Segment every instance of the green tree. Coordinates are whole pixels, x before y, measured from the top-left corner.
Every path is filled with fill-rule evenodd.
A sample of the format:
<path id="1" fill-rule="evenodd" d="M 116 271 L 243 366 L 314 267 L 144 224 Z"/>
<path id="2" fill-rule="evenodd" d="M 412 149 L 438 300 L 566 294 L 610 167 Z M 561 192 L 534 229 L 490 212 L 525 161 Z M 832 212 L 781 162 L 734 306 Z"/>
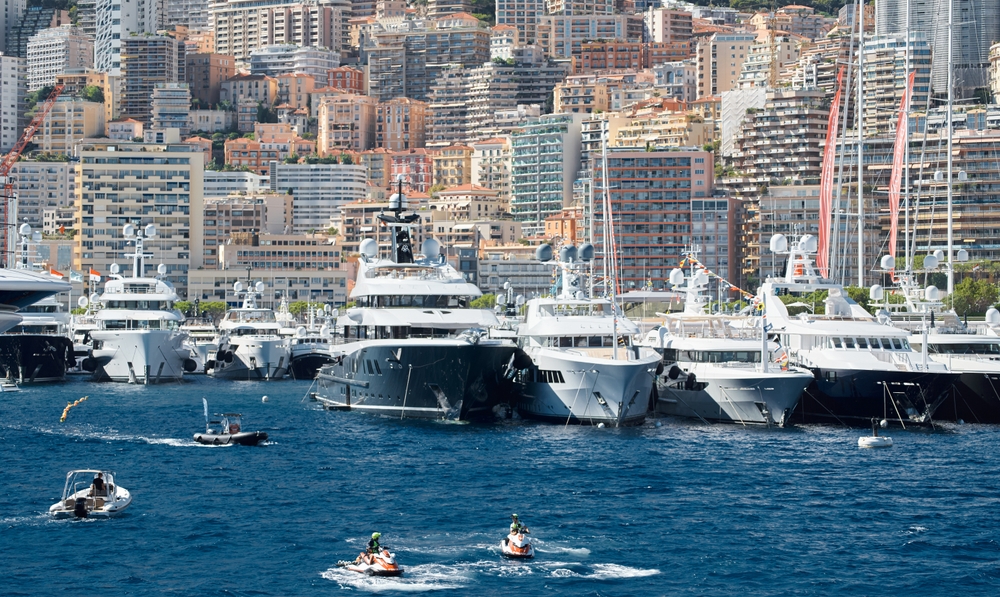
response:
<path id="1" fill-rule="evenodd" d="M 190 301 L 183 300 L 181 301 L 176 301 L 173 306 L 183 314 L 187 316 L 191 311 L 194 304 Z"/>
<path id="2" fill-rule="evenodd" d="M 35 91 L 30 93 L 25 96 L 25 109 L 27 113 L 33 114 L 35 108 L 38 103 L 45 100 L 53 90 L 54 86 L 45 86 Z"/>
<path id="3" fill-rule="evenodd" d="M 78 96 L 86 101 L 102 103 L 105 101 L 103 90 L 100 86 L 89 85 L 82 88 L 79 93 Z"/>
<path id="4" fill-rule="evenodd" d="M 870 297 L 868 288 L 863 288 L 856 286 L 848 286 L 844 288 L 848 295 L 848 297 L 856 302 L 867 311 L 869 310 L 869 303 Z"/>
<path id="5" fill-rule="evenodd" d="M 957 284 L 951 297 L 951 301 L 956 313 L 960 316 L 969 315 L 982 315 L 997 302 L 1000 291 L 995 284 L 991 283 L 987 280 L 979 280 L 968 277 Z"/>
<path id="6" fill-rule="evenodd" d="M 297 154 L 292 153 L 286 157 L 283 161 L 283 163 L 288 164 L 295 164 L 299 162 L 300 158 Z"/>
<path id="7" fill-rule="evenodd" d="M 485 294 L 470 302 L 470 307 L 477 309 L 492 309 L 496 304 L 496 294 Z"/>
<path id="8" fill-rule="evenodd" d="M 218 321 L 224 315 L 228 308 L 225 302 L 221 301 L 200 302 L 200 312 L 212 317 L 214 321 Z"/>
<path id="9" fill-rule="evenodd" d="M 289 312 L 297 318 L 308 314 L 309 306 L 312 305 L 314 309 L 322 311 L 323 307 L 323 303 L 303 301 L 297 301 L 289 304 Z"/>

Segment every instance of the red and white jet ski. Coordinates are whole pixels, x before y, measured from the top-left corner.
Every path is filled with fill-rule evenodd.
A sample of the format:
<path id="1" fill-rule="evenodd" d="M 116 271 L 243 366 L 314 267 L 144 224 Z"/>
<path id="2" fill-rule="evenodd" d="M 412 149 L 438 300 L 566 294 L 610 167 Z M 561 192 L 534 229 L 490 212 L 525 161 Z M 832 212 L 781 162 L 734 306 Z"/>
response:
<path id="1" fill-rule="evenodd" d="M 512 558 L 521 558 L 526 559 L 534 557 L 534 551 L 532 546 L 526 535 L 527 529 L 520 533 L 511 533 L 501 541 L 501 548 L 503 555 Z"/>
<path id="2" fill-rule="evenodd" d="M 372 576 L 383 576 L 388 577 L 401 576 L 405 570 L 398 564 L 394 556 L 388 549 L 382 548 L 380 552 L 367 557 L 366 562 L 366 554 L 362 553 L 355 561 L 342 561 L 338 562 L 338 566 L 345 568 L 349 570 Z"/>

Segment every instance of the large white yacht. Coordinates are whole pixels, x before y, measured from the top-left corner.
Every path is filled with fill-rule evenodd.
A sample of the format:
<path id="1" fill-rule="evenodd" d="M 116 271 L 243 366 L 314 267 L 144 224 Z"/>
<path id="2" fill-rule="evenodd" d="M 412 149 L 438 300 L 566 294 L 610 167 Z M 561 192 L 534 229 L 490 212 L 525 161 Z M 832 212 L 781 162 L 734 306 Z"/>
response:
<path id="1" fill-rule="evenodd" d="M 779 347 L 766 339 L 761 318 L 736 315 L 711 314 L 706 312 L 708 275 L 693 266 L 689 276 L 677 268 L 670 273 L 670 283 L 685 293 L 684 311 L 665 315 L 663 326 L 648 333 L 643 343 L 662 351 L 664 370 L 657 378 L 655 411 L 664 415 L 743 424 L 785 425 L 798 403 L 803 391 L 814 379 L 809 370 L 789 366 L 780 359 L 778 363 L 771 364 L 772 356 Z"/>
<path id="2" fill-rule="evenodd" d="M 513 342 L 487 338 L 487 329 L 499 323 L 491 310 L 471 308 L 468 303 L 482 293 L 448 263 L 437 240 L 424 240 L 421 255 L 414 255 L 410 230 L 419 225 L 419 214 L 402 215 L 407 206 L 401 187 L 390 199 L 390 213 L 377 215 L 392 239 L 389 258 L 380 257 L 378 243 L 372 238 L 361 242 L 356 284 L 350 296 L 357 306 L 348 309 L 337 319 L 337 327 L 344 329 L 344 342 L 333 363 L 322 367 L 317 376 L 317 397 L 327 408 L 362 411 L 386 416 L 461 420 L 494 418 L 494 409 L 508 399 L 515 351 Z"/>
<path id="3" fill-rule="evenodd" d="M 218 349 L 219 333 L 210 316 L 198 318 L 196 312 L 196 317 L 187 319 L 180 328 L 188 334 L 186 345 L 191 352 L 191 358 L 197 363 L 193 373 L 206 373 L 206 365 L 215 355 Z"/>
<path id="4" fill-rule="evenodd" d="M 820 276 L 812 260 L 818 249 L 816 236 L 805 235 L 793 243 L 779 233 L 770 240 L 770 250 L 776 254 L 787 255 L 787 270 L 783 277 L 769 277 L 759 290 L 758 299 L 763 305 L 772 338 L 777 338 L 787 352 L 791 365 L 803 367 L 813 372 L 815 380 L 806 390 L 793 419 L 808 422 L 834 422 L 866 425 L 874 418 L 905 423 L 929 423 L 958 378 L 946 366 L 929 358 L 926 350 L 921 353 L 915 352 L 910 345 L 910 332 L 877 320 L 849 297 L 842 286 Z M 803 313 L 791 316 L 781 296 L 800 297 L 818 291 L 826 292 L 823 314 Z"/>
<path id="5" fill-rule="evenodd" d="M 195 364 L 184 344 L 187 335 L 179 329 L 184 317 L 173 305 L 178 299 L 175 289 L 166 279 L 166 267 L 161 263 L 157 269 L 158 276 L 152 278 L 144 276 L 145 260 L 153 255 L 144 250 L 144 241 L 155 237 L 157 231 L 152 223 L 145 227 L 145 235 L 128 223 L 123 230 L 125 239 L 135 245 L 134 253 L 125 255 L 133 259 L 132 276 L 127 278 L 119 274 L 120 269 L 117 264 L 111 264 L 111 277 L 105 283 L 103 291 L 96 300 L 99 305 L 94 316 L 98 328 L 90 332 L 92 343 L 91 355 L 83 362 L 84 370 L 93 372 L 94 379 L 146 384 L 181 380 L 185 371 L 192 371 Z"/>
<path id="6" fill-rule="evenodd" d="M 662 358 L 654 349 L 631 345 L 631 338 L 640 332 L 638 327 L 623 315 L 612 300 L 601 298 L 588 298 L 581 288 L 581 270 L 593 257 L 593 245 L 582 245 L 579 250 L 571 246 L 562 248 L 557 264 L 561 271 L 561 289 L 557 297 L 534 298 L 527 301 L 525 319 L 517 328 L 518 345 L 530 360 L 530 365 L 519 370 L 515 378 L 521 388 L 516 407 L 521 416 L 557 423 L 602 424 L 616 426 L 641 424 L 649 412 L 653 383 Z M 535 253 L 541 262 L 552 261 L 552 247 L 543 244 Z"/>
<path id="7" fill-rule="evenodd" d="M 919 276 L 937 272 L 943 255 L 939 252 L 925 256 L 923 268 L 909 272 L 894 272 L 895 284 L 887 289 L 877 285 L 870 289 L 871 304 L 879 308 L 878 317 L 891 320 L 893 325 L 911 332 L 910 342 L 915 350 L 922 350 L 925 343 L 930 359 L 945 365 L 960 376 L 952 400 L 946 400 L 936 413 L 936 418 L 993 424 L 1000 423 L 1000 312 L 992 308 L 987 311 L 985 322 L 963 322 L 955 311 L 942 300 L 940 291 L 934 286 L 922 287 L 918 282 Z M 887 272 L 894 264 L 894 259 L 884 257 L 882 265 Z M 960 250 L 958 260 L 963 261 L 964 250 Z"/>
<path id="8" fill-rule="evenodd" d="M 272 309 L 257 305 L 266 286 L 259 280 L 255 285 L 248 281 L 246 287 L 239 281 L 233 285 L 237 300 L 242 296 L 241 307 L 228 310 L 219 325 L 219 341 L 216 355 L 205 365 L 208 375 L 219 378 L 242 380 L 274 380 L 283 378 L 287 372 L 290 361 L 290 351 L 287 339 L 280 334 L 280 326 Z"/>
<path id="9" fill-rule="evenodd" d="M 21 269 L 5 268 L 0 268 L 0 332 L 7 331 L 22 322 L 22 316 L 18 314 L 18 310 L 29 306 L 45 298 L 72 289 L 70 284 L 51 275 Z"/>

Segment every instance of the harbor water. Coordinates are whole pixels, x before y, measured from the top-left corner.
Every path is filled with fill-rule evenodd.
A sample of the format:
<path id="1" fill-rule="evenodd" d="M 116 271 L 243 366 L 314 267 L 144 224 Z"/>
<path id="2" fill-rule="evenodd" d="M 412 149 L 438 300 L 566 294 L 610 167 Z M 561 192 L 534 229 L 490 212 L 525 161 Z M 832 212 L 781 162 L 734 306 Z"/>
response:
<path id="1" fill-rule="evenodd" d="M 459 595 L 996 595 L 1000 590 L 1000 531 L 995 523 L 1000 509 L 1000 427 L 952 424 L 932 430 L 889 430 L 896 446 L 886 450 L 859 450 L 857 429 L 817 426 L 767 430 L 662 419 L 627 429 L 564 426 L 512 421 L 478 426 L 389 419 L 358 413 L 326 411 L 306 397 L 309 382 L 234 382 L 196 377 L 182 384 L 148 387 L 73 381 L 0 395 L 0 471 L 0 595 L 264 595 L 287 596 L 434 591 Z M 134 497 L 124 515 L 110 520 L 51 520 L 45 512 L 59 497 L 67 470 L 106 467 Z M 202 396 L 213 412 L 241 412 L 245 430 L 265 430 L 272 439 L 263 447 L 202 446 L 190 438 L 203 428 Z M 407 570 L 401 579 L 368 578 L 336 567 L 337 560 L 354 559 L 374 530 Z M 498 547 L 513 511 L 530 527 L 537 553 L 533 561 L 505 561 Z M 86 395 L 90 398 L 58 422 L 67 403 Z"/>

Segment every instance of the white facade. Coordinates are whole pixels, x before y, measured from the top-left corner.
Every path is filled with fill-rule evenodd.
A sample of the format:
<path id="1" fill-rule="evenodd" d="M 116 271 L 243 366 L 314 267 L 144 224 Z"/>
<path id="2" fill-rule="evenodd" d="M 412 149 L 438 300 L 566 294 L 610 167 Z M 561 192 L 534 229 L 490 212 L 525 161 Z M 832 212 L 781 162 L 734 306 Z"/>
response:
<path id="1" fill-rule="evenodd" d="M 269 45 L 288 44 L 317 47 L 325 47 L 341 51 L 349 48 L 349 36 L 348 23 L 351 13 L 351 0 L 225 0 L 214 3 L 209 7 L 211 24 L 215 32 L 215 53 L 234 56 L 238 62 L 248 62 L 252 50 Z"/>
<path id="2" fill-rule="evenodd" d="M 204 198 L 217 198 L 239 193 L 250 194 L 262 193 L 269 190 L 269 177 L 250 172 L 240 171 L 225 172 L 219 171 L 204 171 Z"/>
<path id="3" fill-rule="evenodd" d="M 30 224 L 33 229 L 42 229 L 44 224 L 44 211 L 48 209 L 54 210 L 71 205 L 73 197 L 74 179 L 75 172 L 70 162 L 53 162 L 21 161 L 12 166 L 11 175 L 14 180 L 14 188 L 18 198 L 18 221 Z"/>
<path id="4" fill-rule="evenodd" d="M 176 25 L 186 25 L 192 30 L 207 30 L 209 26 L 209 0 L 168 0 L 166 10 L 166 24 L 167 28 Z"/>
<path id="5" fill-rule="evenodd" d="M 330 222 L 341 206 L 365 199 L 367 187 L 366 168 L 360 165 L 330 164 L 286 164 L 271 162 L 271 191 L 287 193 L 293 195 L 292 232 L 297 235 L 312 230 L 323 230 L 330 226 Z"/>
<path id="6" fill-rule="evenodd" d="M 153 129 L 163 129 L 174 128 L 178 129 L 182 137 L 186 137 L 192 129 L 192 125 L 190 112 L 191 98 L 190 90 L 186 84 L 180 83 L 168 83 L 164 85 L 159 85 L 153 90 L 152 99 L 151 124 Z"/>
<path id="7" fill-rule="evenodd" d="M 766 101 L 766 89 L 762 87 L 729 91 L 721 93 L 721 138 L 720 151 L 722 156 L 728 157 L 732 155 L 735 149 L 734 137 L 742 125 L 748 109 L 762 109 Z"/>
<path id="8" fill-rule="evenodd" d="M 338 67 L 340 63 L 340 54 L 326 48 L 308 47 L 293 45 L 270 45 L 253 50 L 250 54 L 250 70 L 252 75 L 267 75 L 272 77 L 284 74 L 300 73 L 310 75 L 319 80 L 325 80 L 329 70 Z"/>
<path id="9" fill-rule="evenodd" d="M 94 66 L 96 70 L 116 76 L 121 76 L 121 58 L 122 40 L 132 34 L 155 33 L 160 25 L 157 8 L 158 3 L 147 0 L 96 0 L 96 37 L 94 47 Z"/>
<path id="10" fill-rule="evenodd" d="M 655 79 L 654 87 L 665 97 L 671 97 L 691 103 L 697 99 L 697 67 L 693 59 L 682 61 L 663 63 L 652 67 Z"/>
<path id="11" fill-rule="evenodd" d="M 76 70 L 89 69 L 93 67 L 94 49 L 93 41 L 83 33 L 82 29 L 67 25 L 60 27 L 45 29 L 30 38 L 27 44 L 27 91 L 31 92 L 46 86 L 55 84 L 57 75 Z"/>
<path id="12" fill-rule="evenodd" d="M 21 133 L 21 128 L 19 124 L 22 103 L 26 94 L 26 76 L 25 59 L 6 56 L 0 53 L 0 121 L 0 152 L 8 152 L 17 141 Z"/>

